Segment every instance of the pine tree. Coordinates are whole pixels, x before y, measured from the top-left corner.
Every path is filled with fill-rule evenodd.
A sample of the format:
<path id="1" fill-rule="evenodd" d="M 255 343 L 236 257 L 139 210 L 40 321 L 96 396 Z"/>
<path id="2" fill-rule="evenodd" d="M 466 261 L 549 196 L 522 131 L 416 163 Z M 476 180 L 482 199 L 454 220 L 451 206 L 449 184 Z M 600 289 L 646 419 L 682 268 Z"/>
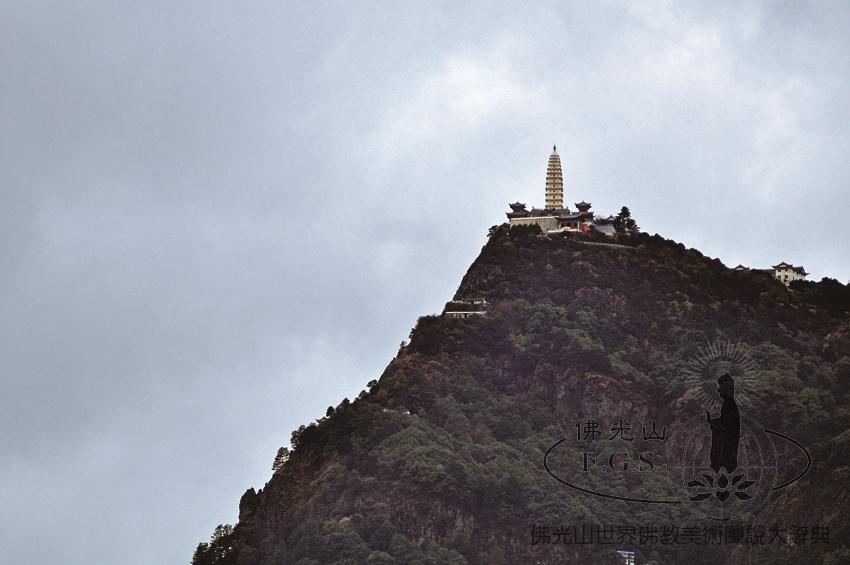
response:
<path id="1" fill-rule="evenodd" d="M 635 220 L 631 217 L 631 213 L 628 207 L 623 206 L 615 218 L 614 223 L 615 230 L 619 233 L 634 233 L 639 231 L 639 228 Z"/>
<path id="2" fill-rule="evenodd" d="M 284 464 L 289 458 L 289 449 L 285 447 L 280 447 L 277 453 L 272 466 L 272 471 L 276 472 L 282 468 Z"/>

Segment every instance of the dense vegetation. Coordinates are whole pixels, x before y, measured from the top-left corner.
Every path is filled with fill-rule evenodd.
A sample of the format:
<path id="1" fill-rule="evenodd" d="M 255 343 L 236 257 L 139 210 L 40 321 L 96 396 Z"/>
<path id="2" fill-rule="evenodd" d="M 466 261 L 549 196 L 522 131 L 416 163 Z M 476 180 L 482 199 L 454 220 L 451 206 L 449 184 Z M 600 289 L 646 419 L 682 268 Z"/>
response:
<path id="1" fill-rule="evenodd" d="M 423 316 L 378 381 L 373 381 L 353 403 L 346 399 L 322 418 L 292 433 L 291 451 L 279 451 L 271 480 L 258 493 L 251 489 L 241 499 L 238 525 L 218 528 L 210 542 L 198 546 L 193 565 L 509 563 L 617 563 L 615 556 L 597 547 L 531 545 L 531 524 L 686 522 L 690 519 L 674 507 L 644 506 L 578 495 L 559 486 L 542 468 L 543 452 L 572 429 L 574 415 L 588 402 L 603 412 L 636 418 L 662 412 L 677 420 L 689 417 L 696 406 L 681 377 L 687 360 L 717 337 L 744 345 L 759 368 L 750 401 L 765 425 L 788 430 L 809 446 L 816 463 L 811 473 L 763 509 L 762 517 L 780 513 L 799 522 L 830 525 L 832 543 L 802 548 L 748 548 L 670 546 L 648 549 L 640 558 L 660 563 L 842 563 L 849 556 L 848 495 L 832 492 L 830 485 L 847 479 L 850 456 L 850 414 L 847 385 L 850 380 L 850 288 L 835 281 L 795 283 L 791 291 L 761 272 L 734 272 L 718 261 L 655 235 L 621 233 L 614 248 L 604 236 L 542 236 L 537 227 L 491 228 L 489 241 L 464 278 L 455 298 L 484 297 L 491 306 L 487 316 L 467 319 Z M 644 494 L 665 488 L 652 478 L 629 486 Z"/>

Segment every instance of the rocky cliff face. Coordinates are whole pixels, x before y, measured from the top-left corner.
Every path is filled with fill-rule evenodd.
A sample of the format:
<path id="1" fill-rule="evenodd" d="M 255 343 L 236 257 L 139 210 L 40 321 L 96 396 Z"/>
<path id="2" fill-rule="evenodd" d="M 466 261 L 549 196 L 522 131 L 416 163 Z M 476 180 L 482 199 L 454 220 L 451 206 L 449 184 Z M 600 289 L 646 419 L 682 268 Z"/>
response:
<path id="1" fill-rule="evenodd" d="M 849 558 L 848 497 L 833 487 L 846 478 L 850 452 L 848 288 L 833 281 L 799 284 L 791 291 L 760 273 L 735 272 L 702 254 L 656 236 L 637 235 L 617 240 L 617 246 L 593 245 L 589 237 L 544 236 L 534 227 L 509 229 L 501 225 L 492 235 L 461 283 L 455 298 L 487 298 L 488 315 L 465 319 L 424 316 L 376 384 L 352 403 L 346 400 L 315 423 L 294 431 L 292 455 L 260 491 L 247 490 L 240 503 L 239 521 L 233 529 L 222 528 L 195 552 L 194 564 L 457 563 L 622 563 L 614 549 L 634 550 L 639 563 L 844 563 Z M 589 418 L 612 420 L 637 424 L 657 420 L 673 429 L 703 412 L 715 373 L 738 370 L 742 405 L 767 428 L 786 431 L 809 450 L 815 465 L 804 477 L 771 496 L 752 518 L 718 521 L 696 515 L 683 504 L 644 504 L 595 496 L 565 487 L 544 469 L 544 453 L 560 440 L 576 436 L 578 422 Z M 732 524 L 807 528 L 807 540 L 785 534 L 785 543 L 663 543 L 638 537 L 657 528 L 724 528 Z M 671 489 L 665 473 L 614 474 L 585 479 L 594 492 L 638 493 L 640 498 L 671 498 Z M 614 544 L 567 544 L 565 531 L 582 524 L 619 528 Z M 779 453 L 791 467 L 799 466 L 800 454 L 785 449 Z M 815 526 L 819 541 L 810 544 Z"/>

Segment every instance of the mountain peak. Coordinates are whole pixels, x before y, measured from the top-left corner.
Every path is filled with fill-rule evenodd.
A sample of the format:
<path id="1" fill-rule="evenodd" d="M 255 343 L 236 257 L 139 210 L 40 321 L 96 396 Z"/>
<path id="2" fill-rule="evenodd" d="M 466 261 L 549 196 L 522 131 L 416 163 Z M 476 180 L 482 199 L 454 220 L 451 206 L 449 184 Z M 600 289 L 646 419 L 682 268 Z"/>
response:
<path id="1" fill-rule="evenodd" d="M 833 282 L 795 284 L 792 290 L 765 273 L 729 269 L 718 260 L 661 237 L 638 233 L 613 237 L 566 233 L 544 234 L 538 225 L 504 226 L 492 228 L 488 241 L 465 275 L 452 299 L 481 308 L 481 315 L 463 317 L 448 315 L 423 316 L 379 379 L 351 403 L 346 399 L 314 423 L 293 432 L 291 451 L 262 490 L 243 495 L 238 525 L 217 530 L 212 541 L 198 547 L 193 564 L 454 563 L 621 563 L 635 555 L 638 563 L 814 563 L 827 558 L 833 549 L 826 545 L 788 552 L 788 546 L 756 550 L 722 545 L 644 545 L 626 540 L 610 546 L 573 543 L 542 543 L 534 534 L 560 527 L 668 525 L 712 526 L 680 505 L 649 505 L 609 499 L 566 488 L 549 474 L 543 460 L 550 447 L 576 434 L 576 426 L 591 416 L 629 424 L 630 435 L 650 420 L 673 429 L 700 414 L 706 384 L 714 386 L 714 373 L 704 383 L 695 378 L 692 360 L 705 358 L 706 347 L 741 352 L 754 367 L 740 383 L 748 401 L 744 408 L 770 429 L 791 430 L 820 464 L 793 488 L 769 499 L 762 514 L 767 519 L 781 508 L 784 518 L 822 524 L 850 509 L 847 495 L 833 499 L 824 485 L 838 479 L 838 462 L 849 463 L 850 441 L 835 439 L 850 426 L 846 381 L 850 376 L 847 287 Z M 639 493 L 643 498 L 671 496 L 664 473 L 625 474 L 609 485 L 590 482 L 596 490 Z M 833 535 L 849 535 L 845 522 L 832 522 Z M 717 356 L 728 367 L 736 358 Z"/>

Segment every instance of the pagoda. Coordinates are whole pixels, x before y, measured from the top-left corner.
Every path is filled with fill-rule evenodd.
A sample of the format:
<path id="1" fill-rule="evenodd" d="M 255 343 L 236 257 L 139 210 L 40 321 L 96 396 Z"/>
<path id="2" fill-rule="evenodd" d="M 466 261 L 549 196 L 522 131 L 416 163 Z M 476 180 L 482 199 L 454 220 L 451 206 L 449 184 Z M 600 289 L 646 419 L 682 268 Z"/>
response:
<path id="1" fill-rule="evenodd" d="M 553 146 L 553 150 L 549 157 L 547 171 L 545 190 L 545 208 L 548 210 L 559 210 L 563 209 L 563 178 L 560 158 L 557 152 L 556 146 Z"/>
<path id="2" fill-rule="evenodd" d="M 609 236 L 615 235 L 614 222 L 614 217 L 596 220 L 590 203 L 585 201 L 575 203 L 577 210 L 572 212 L 569 208 L 564 207 L 563 180 L 560 158 L 557 152 L 557 147 L 554 145 L 548 161 L 545 191 L 545 208 L 532 207 L 530 211 L 524 202 L 516 202 L 509 204 L 511 211 L 506 213 L 509 225 L 538 225 L 544 233 L 550 234 L 568 232 L 586 232 L 596 231 Z"/>

